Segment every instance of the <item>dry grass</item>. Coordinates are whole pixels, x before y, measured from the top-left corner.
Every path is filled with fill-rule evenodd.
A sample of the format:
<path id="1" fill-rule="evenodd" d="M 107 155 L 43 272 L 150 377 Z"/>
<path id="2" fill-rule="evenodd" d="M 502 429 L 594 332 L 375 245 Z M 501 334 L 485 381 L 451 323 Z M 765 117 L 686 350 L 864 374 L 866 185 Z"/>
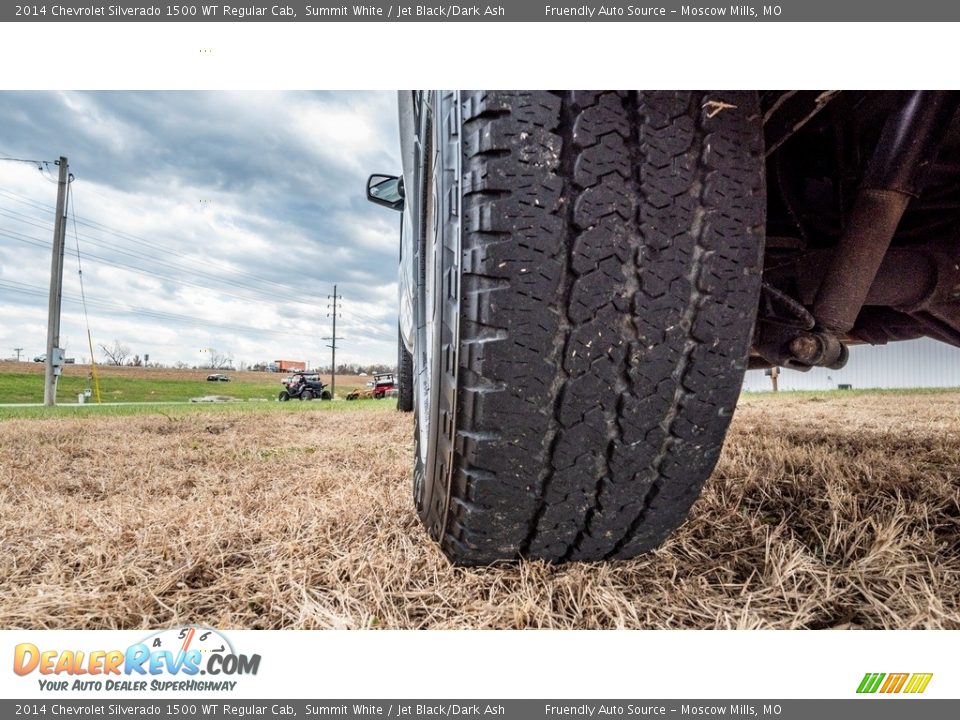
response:
<path id="1" fill-rule="evenodd" d="M 452 568 L 425 537 L 409 501 L 410 419 L 385 408 L 343 413 L 327 420 L 313 413 L 228 414 L 8 421 L 0 424 L 0 628 L 143 628 L 197 621 L 222 628 L 488 627 L 631 628 L 897 628 L 960 627 L 960 392 L 923 395 L 753 397 L 742 402 L 718 469 L 687 524 L 659 552 L 630 562 L 552 567 L 539 563 L 477 569 Z"/>

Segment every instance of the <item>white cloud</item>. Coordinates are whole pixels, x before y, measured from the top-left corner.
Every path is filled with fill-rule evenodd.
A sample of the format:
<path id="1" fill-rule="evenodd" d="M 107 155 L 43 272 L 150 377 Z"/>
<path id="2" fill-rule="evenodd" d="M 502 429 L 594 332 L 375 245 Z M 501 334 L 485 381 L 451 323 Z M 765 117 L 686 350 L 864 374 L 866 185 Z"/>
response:
<path id="1" fill-rule="evenodd" d="M 327 352 L 319 338 L 329 333 L 325 299 L 335 281 L 347 298 L 337 332 L 353 339 L 338 349 L 338 361 L 394 362 L 398 215 L 363 202 L 363 183 L 368 173 L 398 166 L 393 93 L 171 93 L 0 93 L 1 150 L 20 156 L 48 159 L 62 152 L 69 155 L 75 179 L 74 196 L 92 331 L 97 342 L 109 344 L 116 338 L 155 360 L 196 362 L 199 348 L 211 346 L 248 362 L 295 356 L 321 365 Z M 28 165 L 0 162 L 0 343 L 27 349 L 27 353 L 42 353 L 55 187 L 48 168 L 43 174 Z M 62 336 L 75 342 L 87 336 L 77 299 L 80 295 L 72 222 L 68 227 Z M 188 316 L 191 322 L 175 321 L 157 314 Z"/>

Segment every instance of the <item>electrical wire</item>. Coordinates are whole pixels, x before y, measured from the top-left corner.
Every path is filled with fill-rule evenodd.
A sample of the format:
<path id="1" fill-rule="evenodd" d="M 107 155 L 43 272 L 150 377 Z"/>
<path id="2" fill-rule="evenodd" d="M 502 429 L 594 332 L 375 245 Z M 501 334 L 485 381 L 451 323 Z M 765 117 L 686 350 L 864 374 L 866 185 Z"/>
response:
<path id="1" fill-rule="evenodd" d="M 188 273 L 257 293 L 267 293 L 254 297 L 216 290 L 217 294 L 255 303 L 282 301 L 316 308 L 313 303 L 263 287 L 255 287 L 232 279 L 161 260 L 157 257 L 131 253 L 103 239 L 80 233 L 78 225 L 119 238 L 133 244 L 148 248 L 155 253 L 177 257 L 191 263 L 200 262 L 191 256 L 161 247 L 143 238 L 79 216 L 74 210 L 76 195 L 71 181 L 68 192 L 74 203 L 70 206 L 77 253 L 81 304 L 88 333 L 88 341 L 92 344 L 90 332 L 88 305 L 159 320 L 166 320 L 197 327 L 208 327 L 241 333 L 281 336 L 302 336 L 302 332 L 289 332 L 229 324 L 209 322 L 192 317 L 117 304 L 98 298 L 87 298 L 82 271 L 79 241 L 82 236 L 84 241 L 106 250 L 141 261 L 145 258 L 174 272 Z M 111 260 L 100 255 L 85 253 L 86 257 L 108 266 L 152 276 L 166 282 L 171 282 L 210 291 L 210 285 L 197 283 L 181 277 L 171 277 L 145 268 Z M 49 231 L 50 227 L 39 218 L 6 208 L 0 208 L 0 214 L 27 225 Z M 39 238 L 12 230 L 0 230 L 0 235 L 28 245 L 49 249 L 51 245 Z M 50 214 L 56 214 L 50 208 L 12 191 L 0 187 L 0 196 Z M 232 273 L 252 278 L 258 282 L 292 293 L 301 293 L 296 287 L 272 281 L 238 269 L 231 269 Z M 0 281 L 12 289 L 26 294 L 47 295 L 46 289 L 17 282 L 13 287 L 9 281 Z M 386 321 L 354 309 L 349 313 L 362 322 L 367 322 L 375 326 L 382 326 Z M 394 343 L 396 338 L 380 331 L 364 329 L 364 333 L 375 340 Z M 22 160 L 42 167 L 49 162 Z M 346 281 L 345 285 L 360 285 L 361 283 Z M 78 301 L 72 297 L 64 296 L 71 302 Z M 0 158 L 19 161 L 19 158 Z"/>
<path id="2" fill-rule="evenodd" d="M 269 335 L 281 337 L 303 337 L 303 332 L 285 331 L 204 320 L 198 318 L 144 308 L 123 305 L 98 298 L 88 298 L 88 305 L 93 308 L 124 313 L 157 320 L 163 320 L 205 329 L 214 329 L 253 335 Z M 4 288 L 26 295 L 46 298 L 48 292 L 45 288 L 16 281 L 0 279 L 0 289 Z M 82 301 L 79 296 L 63 293 L 63 300 L 78 304 Z"/>
<path id="3" fill-rule="evenodd" d="M 207 265 L 209 261 L 201 261 L 189 255 L 165 248 L 155 242 L 129 232 L 120 230 L 96 221 L 78 217 L 78 223 L 82 226 L 112 235 L 129 243 L 145 247 L 160 253 L 177 257 L 194 264 L 202 262 Z M 265 279 L 258 275 L 239 269 L 234 268 L 230 271 L 235 274 L 251 278 L 261 284 L 266 284 L 299 296 L 303 292 L 295 287 L 287 284 Z M 4 188 L 0 188 L 0 195 L 12 200 L 29 206 L 47 213 L 54 213 L 48 207 L 40 204 L 23 195 Z M 342 285 L 365 287 L 365 283 L 354 281 L 338 282 Z M 320 282 L 334 282 L 331 278 Z"/>
<path id="4" fill-rule="evenodd" d="M 153 276 L 163 281 L 199 288 L 203 290 L 212 290 L 209 286 L 183 279 L 174 278 L 143 268 L 123 263 L 115 262 L 96 254 L 86 253 L 87 259 L 94 259 L 105 265 L 120 269 Z M 50 249 L 50 243 L 42 239 L 12 230 L 0 230 L 0 235 L 31 246 L 42 248 L 46 250 Z M 272 297 L 262 298 L 240 295 L 216 289 L 217 296 L 226 296 L 243 301 L 263 304 L 265 300 L 276 300 Z M 375 335 L 385 339 L 385 334 L 367 331 L 370 335 Z M 310 307 L 315 307 L 309 303 L 301 303 Z M 381 324 L 371 319 L 373 324 Z"/>
<path id="5" fill-rule="evenodd" d="M 45 165 L 49 165 L 51 161 L 38 160 L 26 159 L 11 157 L 0 157 L 0 161 L 5 161 L 25 163 L 37 166 L 41 168 Z"/>
<path id="6" fill-rule="evenodd" d="M 100 386 L 92 340 L 92 336 L 87 305 L 82 266 L 79 238 L 77 231 L 75 205 L 75 195 L 72 190 L 73 184 L 72 180 L 68 182 L 66 203 L 73 220 L 73 224 L 81 299 L 88 340 L 91 364 L 91 372 L 93 381 L 95 397 L 97 404 L 101 404 Z M 71 197 L 74 202 L 70 203 Z"/>
<path id="7" fill-rule="evenodd" d="M 176 273 L 187 273 L 219 283 L 225 283 L 238 288 L 258 292 L 270 293 L 254 297 L 246 296 L 233 296 L 252 301 L 276 300 L 313 306 L 313 304 L 300 298 L 279 295 L 275 293 L 233 281 L 228 278 L 180 266 L 158 259 L 135 253 L 85 234 L 79 234 L 87 243 L 137 261 L 148 259 L 153 263 Z M 0 215 L 32 227 L 49 231 L 49 225 L 44 225 L 40 219 L 5 208 L 0 208 Z M 154 272 L 150 273 L 168 279 L 173 282 L 185 282 L 180 278 L 164 275 Z M 135 271 L 140 271 L 139 267 L 119 263 L 119 265 Z M 89 257 L 95 257 L 109 263 L 113 261 L 87 253 Z M 209 283 L 198 286 L 209 290 Z M 32 238 L 38 241 L 43 241 L 38 238 Z M 25 237 L 33 237 L 19 233 Z"/>

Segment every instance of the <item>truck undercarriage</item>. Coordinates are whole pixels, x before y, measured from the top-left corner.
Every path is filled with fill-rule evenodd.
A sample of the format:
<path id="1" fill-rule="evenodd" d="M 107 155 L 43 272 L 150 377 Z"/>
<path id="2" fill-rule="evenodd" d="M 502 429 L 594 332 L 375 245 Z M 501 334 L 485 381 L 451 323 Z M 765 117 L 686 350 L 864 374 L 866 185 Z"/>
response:
<path id="1" fill-rule="evenodd" d="M 761 93 L 767 164 L 767 231 L 763 286 L 750 367 L 781 366 L 804 370 L 814 366 L 840 367 L 846 362 L 848 344 L 878 344 L 927 336 L 960 347 L 960 234 L 956 233 L 960 204 L 960 128 L 955 120 L 960 93 L 931 91 L 887 92 L 780 91 Z"/>

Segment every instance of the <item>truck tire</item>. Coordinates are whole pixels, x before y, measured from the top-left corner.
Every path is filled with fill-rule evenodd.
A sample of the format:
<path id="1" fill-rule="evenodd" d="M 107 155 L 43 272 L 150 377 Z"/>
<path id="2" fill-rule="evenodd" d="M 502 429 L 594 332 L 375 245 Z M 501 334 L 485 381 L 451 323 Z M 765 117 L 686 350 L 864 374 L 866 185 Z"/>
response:
<path id="1" fill-rule="evenodd" d="M 398 362 L 397 385 L 398 392 L 397 405 L 397 410 L 403 412 L 413 412 L 413 362 L 411 354 L 407 350 L 401 337 L 398 331 Z"/>
<path id="2" fill-rule="evenodd" d="M 716 463 L 742 385 L 760 293 L 765 221 L 764 153 L 758 97 L 754 92 L 444 92 L 425 94 L 419 115 L 419 237 L 414 376 L 417 383 L 414 494 L 419 516 L 448 557 L 461 564 L 483 564 L 526 557 L 556 562 L 631 557 L 657 547 L 685 518 Z"/>

